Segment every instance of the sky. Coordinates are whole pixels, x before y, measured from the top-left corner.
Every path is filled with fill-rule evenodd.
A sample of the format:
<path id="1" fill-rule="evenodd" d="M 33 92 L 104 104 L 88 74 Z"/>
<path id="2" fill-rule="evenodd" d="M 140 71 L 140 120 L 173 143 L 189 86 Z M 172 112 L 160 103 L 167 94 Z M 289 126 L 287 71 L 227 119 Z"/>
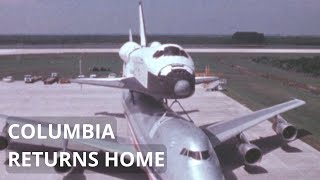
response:
<path id="1" fill-rule="evenodd" d="M 320 0 L 143 0 L 145 19 L 146 17 L 147 34 L 207 34 L 211 35 L 228 34 L 232 34 L 237 31 L 255 31 L 273 35 L 320 35 Z M 0 34 L 126 34 L 131 27 L 134 33 L 138 33 L 138 0 L 0 0 Z"/>

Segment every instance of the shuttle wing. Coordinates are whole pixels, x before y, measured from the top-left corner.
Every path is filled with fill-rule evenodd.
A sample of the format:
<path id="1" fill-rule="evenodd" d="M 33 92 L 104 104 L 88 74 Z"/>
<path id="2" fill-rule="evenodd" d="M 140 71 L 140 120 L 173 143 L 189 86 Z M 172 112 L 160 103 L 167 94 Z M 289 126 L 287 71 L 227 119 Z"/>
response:
<path id="1" fill-rule="evenodd" d="M 139 87 L 139 83 L 137 81 L 134 77 L 121 77 L 119 78 L 80 78 L 69 80 L 73 83 L 84 84 L 100 86 L 112 87 L 117 88 L 130 89 L 134 90 L 138 88 Z"/>
<path id="2" fill-rule="evenodd" d="M 219 79 L 219 78 L 215 76 L 207 76 L 203 77 L 196 77 L 195 80 L 195 84 L 208 83 L 216 81 L 220 80 Z"/>
<path id="3" fill-rule="evenodd" d="M 214 145 L 215 146 L 221 143 L 226 141 L 231 138 L 236 136 L 242 132 L 262 122 L 275 116 L 305 104 L 305 102 L 301 100 L 297 99 L 270 107 L 250 113 L 250 114 L 228 121 L 208 126 L 204 129 L 207 131 L 212 135 L 214 140 L 216 141 Z"/>

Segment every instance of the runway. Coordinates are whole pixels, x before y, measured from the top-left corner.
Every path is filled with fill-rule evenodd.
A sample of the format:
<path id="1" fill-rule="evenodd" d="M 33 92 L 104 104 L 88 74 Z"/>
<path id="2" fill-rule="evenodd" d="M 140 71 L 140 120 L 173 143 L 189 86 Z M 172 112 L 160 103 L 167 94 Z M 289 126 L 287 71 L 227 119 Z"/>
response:
<path id="1" fill-rule="evenodd" d="M 8 83 L 0 82 L 0 114 L 16 116 L 93 116 L 97 113 L 102 114 L 106 112 L 120 114 L 122 113 L 121 98 L 121 90 L 109 88 L 83 85 L 82 88 L 76 84 L 55 84 L 46 86 L 39 82 L 34 84 L 25 84 L 21 82 Z M 320 175 L 320 152 L 314 149 L 310 146 L 299 140 L 292 142 L 285 146 L 277 138 L 272 130 L 270 122 L 265 122 L 251 129 L 247 132 L 252 140 L 258 140 L 254 142 L 266 153 L 262 160 L 256 168 L 245 168 L 241 163 L 240 159 L 236 154 L 234 146 L 231 141 L 217 149 L 226 179 L 257 179 L 261 180 L 268 179 L 278 180 L 283 179 L 317 179 Z M 185 109 L 190 112 L 190 116 L 197 125 L 199 126 L 231 119 L 248 113 L 250 110 L 224 94 L 220 92 L 206 92 L 202 86 L 198 86 L 194 95 L 191 98 L 180 100 Z M 0 157 L 0 179 L 62 179 L 144 179 L 147 177 L 143 174 L 112 174 L 97 172 L 85 169 L 76 170 L 81 174 L 56 174 L 53 170 L 48 174 L 21 173 L 17 174 L 13 174 L 6 171 L 5 159 L 5 152 L 2 151 Z M 126 120 L 118 117 L 117 126 L 118 134 L 122 136 L 129 136 Z M 174 106 L 175 111 L 182 111 L 178 106 Z"/>
<path id="2" fill-rule="evenodd" d="M 190 53 L 227 53 L 246 54 L 250 53 L 255 54 L 320 54 L 320 48 L 304 48 L 306 47 L 300 48 L 240 48 L 234 47 L 236 48 L 186 48 L 185 50 Z M 120 49 L 114 48 L 27 48 L 23 49 L 0 49 L 0 55 L 4 56 L 9 55 L 28 55 L 39 54 L 37 55 L 46 54 L 75 54 L 73 53 L 79 54 L 84 53 L 82 54 L 91 53 L 118 53 Z"/>

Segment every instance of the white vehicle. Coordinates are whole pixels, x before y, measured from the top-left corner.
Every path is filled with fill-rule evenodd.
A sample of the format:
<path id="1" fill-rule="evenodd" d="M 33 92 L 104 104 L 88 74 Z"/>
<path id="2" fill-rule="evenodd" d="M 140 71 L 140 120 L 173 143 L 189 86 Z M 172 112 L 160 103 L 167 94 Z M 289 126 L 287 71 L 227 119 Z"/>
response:
<path id="1" fill-rule="evenodd" d="M 14 78 L 11 76 L 6 76 L 8 77 L 4 77 L 2 80 L 5 82 L 9 83 L 14 81 Z"/>
<path id="2" fill-rule="evenodd" d="M 58 73 L 54 72 L 52 72 L 51 75 L 52 78 L 54 78 L 58 77 Z"/>
<path id="3" fill-rule="evenodd" d="M 116 78 L 117 77 L 116 73 L 110 73 L 108 76 L 108 78 Z"/>
<path id="4" fill-rule="evenodd" d="M 92 74 L 91 73 L 90 78 L 97 78 L 97 75 L 96 74 Z M 79 76 L 78 75 L 78 77 L 79 77 Z"/>
<path id="5" fill-rule="evenodd" d="M 24 82 L 27 83 L 31 83 L 33 79 L 32 80 L 32 75 L 25 75 L 24 78 Z"/>

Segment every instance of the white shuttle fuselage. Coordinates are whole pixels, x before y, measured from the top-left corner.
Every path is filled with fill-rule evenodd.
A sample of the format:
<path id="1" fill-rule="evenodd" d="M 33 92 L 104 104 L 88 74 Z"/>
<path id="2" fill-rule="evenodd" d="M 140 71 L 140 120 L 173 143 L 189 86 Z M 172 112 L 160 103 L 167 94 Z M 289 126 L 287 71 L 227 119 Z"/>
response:
<path id="1" fill-rule="evenodd" d="M 145 93 L 154 96 L 164 98 L 176 99 L 189 97 L 194 93 L 195 85 L 195 67 L 192 58 L 184 51 L 182 47 L 174 44 L 166 44 L 162 45 L 157 42 L 151 43 L 151 47 L 143 47 L 134 42 L 127 42 L 120 48 L 119 55 L 124 62 L 123 69 L 123 77 L 134 77 L 142 87 L 139 88 Z"/>

